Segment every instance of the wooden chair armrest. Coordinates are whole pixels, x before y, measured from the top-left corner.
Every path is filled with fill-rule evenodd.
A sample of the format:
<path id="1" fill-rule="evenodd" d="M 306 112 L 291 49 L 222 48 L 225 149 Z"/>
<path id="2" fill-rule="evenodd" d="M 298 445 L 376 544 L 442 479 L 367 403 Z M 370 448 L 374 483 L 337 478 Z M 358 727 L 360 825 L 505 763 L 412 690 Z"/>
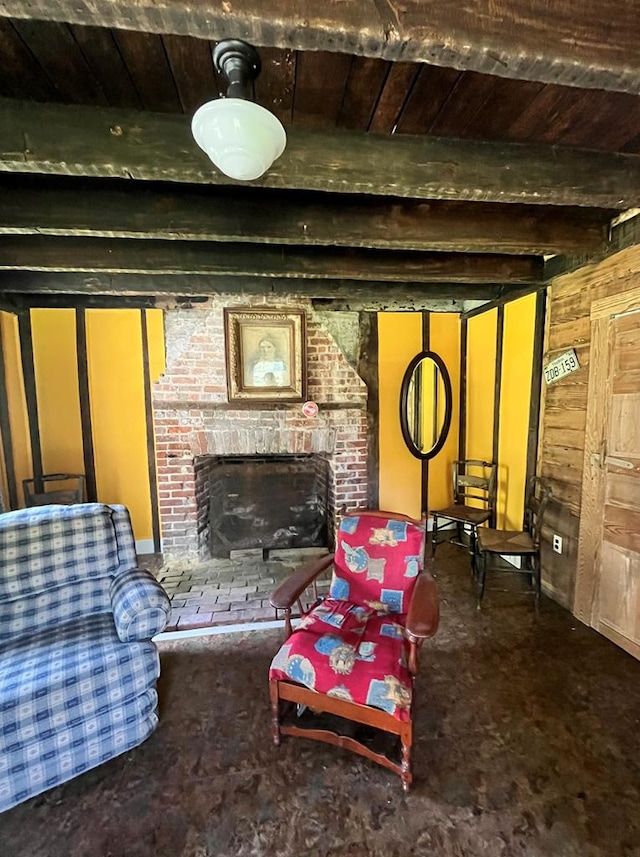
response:
<path id="1" fill-rule="evenodd" d="M 427 572 L 422 572 L 418 578 L 413 593 L 406 622 L 406 631 L 410 638 L 419 641 L 432 636 L 436 633 L 439 623 L 439 601 L 436 583 L 432 576 Z"/>
<path id="2" fill-rule="evenodd" d="M 333 564 L 334 554 L 329 554 L 322 557 L 311 560 L 298 569 L 278 586 L 270 596 L 270 605 L 277 609 L 290 609 L 303 593 L 319 575 Z"/>

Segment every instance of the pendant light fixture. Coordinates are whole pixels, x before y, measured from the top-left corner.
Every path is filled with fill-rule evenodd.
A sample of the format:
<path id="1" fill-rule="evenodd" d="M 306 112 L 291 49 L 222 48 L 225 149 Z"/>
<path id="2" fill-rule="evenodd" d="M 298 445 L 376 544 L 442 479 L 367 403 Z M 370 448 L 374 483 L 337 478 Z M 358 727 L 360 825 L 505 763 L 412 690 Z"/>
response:
<path id="1" fill-rule="evenodd" d="M 261 64 L 258 52 L 250 45 L 240 40 L 230 39 L 219 42 L 213 50 L 213 60 L 216 70 L 224 76 L 228 83 L 226 97 L 205 103 L 194 114 L 191 127 L 195 140 L 221 172 L 233 179 L 241 181 L 250 181 L 263 175 L 283 152 L 286 145 L 286 133 L 280 121 L 269 111 L 252 100 L 253 82 L 260 72 Z"/>

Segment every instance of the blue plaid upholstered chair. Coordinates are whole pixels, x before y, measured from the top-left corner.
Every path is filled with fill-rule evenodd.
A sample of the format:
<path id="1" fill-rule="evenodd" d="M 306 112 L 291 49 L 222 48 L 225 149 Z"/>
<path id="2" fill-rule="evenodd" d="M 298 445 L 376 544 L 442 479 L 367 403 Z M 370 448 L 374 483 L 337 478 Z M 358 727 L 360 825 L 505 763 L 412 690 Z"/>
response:
<path id="1" fill-rule="evenodd" d="M 149 572 L 136 568 L 136 553 L 128 511 L 123 507 L 93 503 L 68 506 L 52 505 L 0 514 L 0 812 L 134 747 L 148 737 L 157 724 L 157 696 L 155 687 L 159 672 L 159 655 L 151 638 L 165 628 L 171 608 L 166 593 Z"/>

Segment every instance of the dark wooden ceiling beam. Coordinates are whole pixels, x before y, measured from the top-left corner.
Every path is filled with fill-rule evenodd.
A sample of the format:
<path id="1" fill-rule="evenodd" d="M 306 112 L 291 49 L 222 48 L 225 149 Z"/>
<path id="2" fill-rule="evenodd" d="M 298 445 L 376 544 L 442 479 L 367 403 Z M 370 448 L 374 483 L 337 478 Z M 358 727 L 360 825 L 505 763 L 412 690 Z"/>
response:
<path id="1" fill-rule="evenodd" d="M 51 20 L 156 33 L 172 33 L 216 40 L 228 37 L 242 38 L 256 45 L 314 51 L 328 50 L 391 60 L 413 60 L 507 77 L 595 88 L 636 92 L 640 83 L 640 16 L 636 0 L 621 3 L 616 0 L 558 0 L 551 4 L 546 0 L 458 0 L 438 4 L 424 0 L 363 0 L 347 3 L 329 0 L 319 6 L 315 1 L 285 5 L 279 0 L 236 0 L 232 3 L 212 3 L 207 0 L 94 0 L 90 3 L 73 0 L 0 0 L 0 15 Z"/>
<path id="2" fill-rule="evenodd" d="M 221 278 L 203 275 L 163 275 L 92 273 L 67 273 L 18 271 L 6 272 L 0 271 L 0 299 L 7 306 L 37 305 L 54 307 L 74 305 L 72 299 L 131 297 L 157 296 L 159 300 L 164 296 L 194 301 L 213 295 L 227 294 L 296 295 L 318 299 L 378 300 L 387 304 L 417 305 L 426 301 L 447 300 L 453 304 L 468 300 L 493 300 L 501 296 L 508 287 L 499 284 L 362 282 L 341 280 L 310 280 L 250 277 Z"/>
<path id="3" fill-rule="evenodd" d="M 508 144 L 397 135 L 385 136 L 352 132 L 319 132 L 291 129 L 285 154 L 252 186 L 420 198 L 627 209 L 635 205 L 640 197 L 640 156 L 617 154 L 525 144 Z M 126 110 L 20 102 L 4 99 L 0 101 L 0 171 L 234 185 L 231 180 L 217 172 L 192 139 L 188 117 Z"/>
<path id="4" fill-rule="evenodd" d="M 611 228 L 609 238 L 605 245 L 597 252 L 578 255 L 558 255 L 546 260 L 544 266 L 544 281 L 549 282 L 561 275 L 590 264 L 594 264 L 605 258 L 629 247 L 640 244 L 640 215 L 637 208 L 622 215 L 620 220 Z"/>
<path id="5" fill-rule="evenodd" d="M 216 188 L 162 186 L 119 181 L 64 179 L 0 174 L 0 235 L 19 234 L 232 242 L 363 247 L 380 249 L 540 255 L 585 253 L 599 249 L 606 241 L 608 225 L 613 213 L 608 210 L 390 199 L 287 192 Z"/>
<path id="6" fill-rule="evenodd" d="M 479 254 L 430 253 L 342 248 L 277 246 L 256 244 L 119 239 L 34 236 L 5 236 L 0 251 L 0 270 L 61 271 L 101 271 L 117 273 L 200 274 L 230 278 L 237 276 L 400 282 L 539 283 L 542 273 L 541 257 Z"/>
<path id="7" fill-rule="evenodd" d="M 380 296 L 342 297 L 329 299 L 325 298 L 312 298 L 312 305 L 314 310 L 319 311 L 372 313 L 381 312 L 410 312 L 427 311 L 440 313 L 447 312 L 452 312 L 461 314 L 477 304 L 482 304 L 490 302 L 484 299 L 479 301 L 466 299 L 435 299 L 431 297 L 422 297 L 414 295 L 399 296 L 391 295 Z"/>

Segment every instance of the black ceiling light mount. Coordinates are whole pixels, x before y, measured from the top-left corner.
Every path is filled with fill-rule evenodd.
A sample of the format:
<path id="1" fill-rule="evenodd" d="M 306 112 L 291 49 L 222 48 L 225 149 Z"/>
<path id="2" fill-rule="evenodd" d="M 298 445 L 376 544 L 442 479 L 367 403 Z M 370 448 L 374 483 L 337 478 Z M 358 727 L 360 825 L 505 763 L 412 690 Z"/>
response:
<path id="1" fill-rule="evenodd" d="M 280 121 L 269 111 L 253 101 L 253 84 L 261 69 L 261 61 L 258 53 L 254 47 L 240 40 L 230 39 L 219 42 L 213 49 L 213 58 L 215 69 L 226 78 L 228 85 L 226 96 L 204 104 L 194 114 L 191 127 L 194 138 L 219 170 L 231 178 L 242 181 L 256 179 L 263 175 L 283 152 L 286 145 L 286 133 Z"/>
<path id="2" fill-rule="evenodd" d="M 234 39 L 220 41 L 213 49 L 213 61 L 216 71 L 224 76 L 228 83 L 226 98 L 232 97 L 253 100 L 253 83 L 261 71 L 261 61 L 257 50 L 252 46 L 240 40 Z"/>

